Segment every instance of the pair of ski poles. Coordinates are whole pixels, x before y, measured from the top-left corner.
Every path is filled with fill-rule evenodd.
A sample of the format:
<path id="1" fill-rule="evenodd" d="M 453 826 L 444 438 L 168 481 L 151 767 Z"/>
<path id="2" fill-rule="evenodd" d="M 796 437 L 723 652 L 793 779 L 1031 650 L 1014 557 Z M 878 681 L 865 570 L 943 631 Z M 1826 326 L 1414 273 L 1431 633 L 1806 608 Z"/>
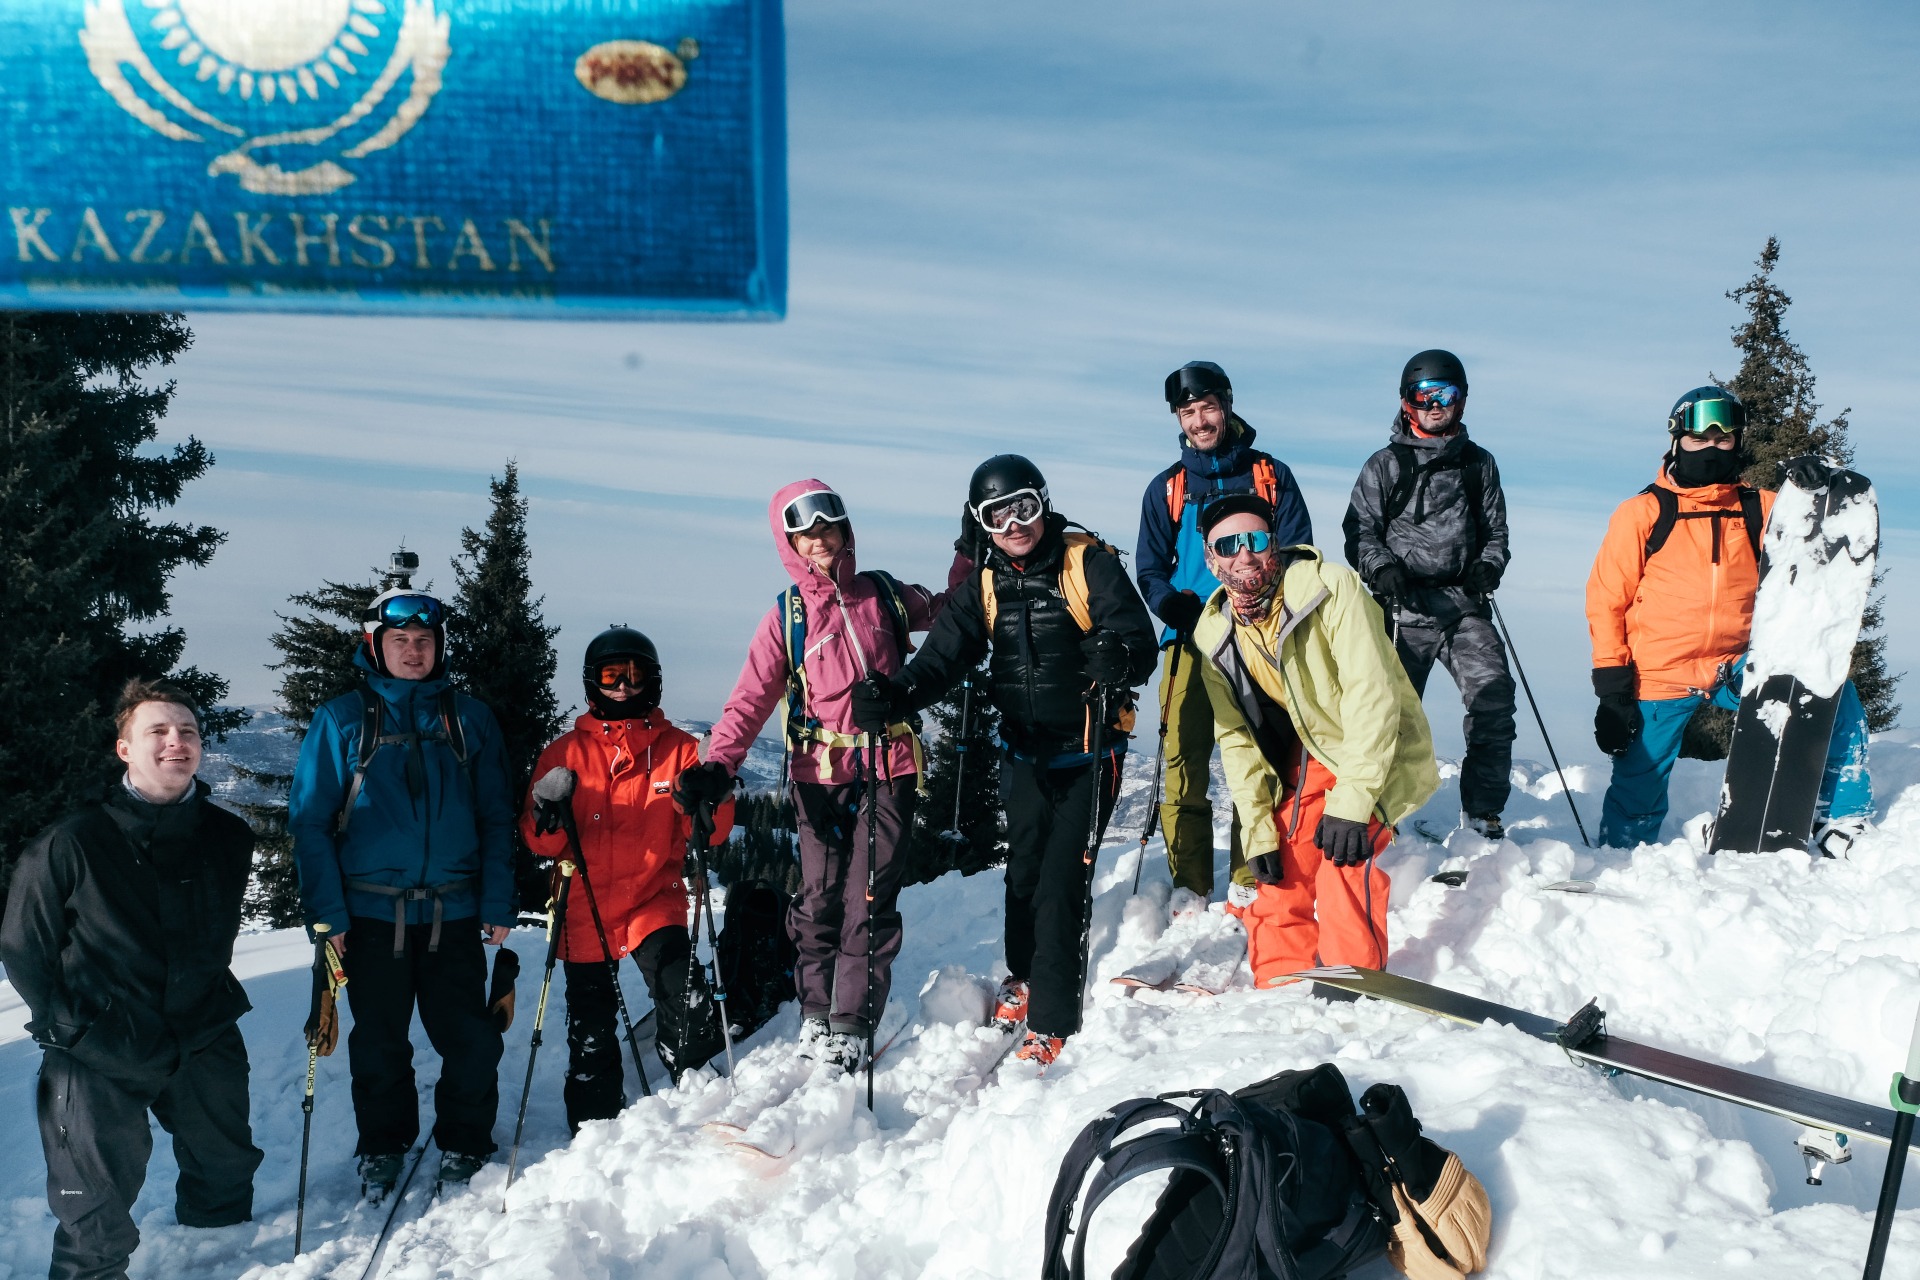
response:
<path id="1" fill-rule="evenodd" d="M 337 1008 L 338 997 L 347 980 L 341 959 L 329 936 L 329 925 L 315 925 L 316 942 L 312 973 L 312 995 L 309 1016 L 304 1029 L 309 1051 L 301 1108 L 303 1113 L 301 1150 L 296 1201 L 295 1257 L 303 1252 L 304 1216 L 318 1057 L 330 1055 L 336 1046 L 338 1033 Z"/>

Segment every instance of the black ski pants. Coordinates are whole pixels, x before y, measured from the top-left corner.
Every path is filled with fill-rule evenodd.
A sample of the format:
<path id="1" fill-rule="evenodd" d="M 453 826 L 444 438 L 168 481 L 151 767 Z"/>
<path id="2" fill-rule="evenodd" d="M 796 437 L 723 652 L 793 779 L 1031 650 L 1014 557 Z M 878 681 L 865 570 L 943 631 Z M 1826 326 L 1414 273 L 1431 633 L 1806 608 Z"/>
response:
<path id="1" fill-rule="evenodd" d="M 617 1117 L 624 1104 L 624 1028 L 620 1026 L 612 973 L 604 960 L 564 962 L 569 1065 L 563 1093 L 570 1131 L 576 1133 L 586 1121 Z M 718 1027 L 686 927 L 671 925 L 652 931 L 631 954 L 656 1009 L 657 1054 L 674 1078 L 708 1060 L 717 1046 Z M 682 1017 L 680 1011 L 691 1007 L 696 1016 Z"/>
<path id="2" fill-rule="evenodd" d="M 1436 660 L 1444 665 L 1456 684 L 1465 708 L 1464 733 L 1466 748 L 1460 775 L 1461 808 L 1471 817 L 1500 816 L 1510 795 L 1513 742 L 1516 734 L 1515 689 L 1503 643 L 1491 619 L 1469 612 L 1450 625 L 1411 612 L 1401 611 L 1395 646 L 1415 690 L 1422 695 Z"/>
<path id="3" fill-rule="evenodd" d="M 220 1227 L 247 1221 L 252 1217 L 253 1176 L 264 1155 L 252 1142 L 249 1121 L 249 1068 L 244 1040 L 236 1026 L 229 1026 L 210 1045 L 185 1059 L 171 1078 L 147 1088 L 131 1086 L 94 1071 L 58 1049 L 45 1050 L 37 1091 L 38 1121 L 48 1173 L 48 1199 L 57 1224 L 49 1274 L 52 1280 L 102 1280 L 123 1276 L 140 1237 L 131 1212 L 145 1181 L 153 1143 L 146 1113 L 151 1112 L 171 1138 L 180 1173 L 176 1185 L 176 1218 L 183 1226 Z"/>
<path id="4" fill-rule="evenodd" d="M 351 917 L 351 941 L 344 958 L 352 1026 L 348 1047 L 358 1136 L 357 1155 L 405 1153 L 419 1135 L 419 1100 L 412 1063 L 411 1024 L 416 1003 L 428 1040 L 443 1061 L 435 1095 L 434 1143 L 443 1151 L 486 1157 L 496 1149 L 491 1133 L 498 1108 L 498 1069 L 503 1041 L 486 1009 L 487 965 L 477 919 L 448 920 L 441 926 L 438 950 L 430 950 L 431 924 L 408 925 L 402 955 L 392 955 L 392 920 Z"/>
<path id="5" fill-rule="evenodd" d="M 1011 977 L 1029 982 L 1028 1028 L 1045 1036 L 1066 1037 L 1079 1031 L 1084 980 L 1082 946 L 1094 866 L 1085 861 L 1096 773 L 1092 764 L 1054 769 L 1007 755 L 1002 759 L 1002 783 L 1009 847 L 1006 869 L 1006 960 Z M 1104 829 L 1117 797 L 1118 774 L 1123 755 L 1104 760 L 1099 770 L 1100 823 Z"/>
<path id="6" fill-rule="evenodd" d="M 902 920 L 896 908 L 902 873 L 901 854 L 910 829 L 917 796 L 914 776 L 882 781 L 875 806 L 868 803 L 864 782 L 831 787 L 797 782 L 791 790 L 799 821 L 798 839 L 802 884 L 789 910 L 788 931 L 797 951 L 795 978 L 803 1016 L 826 1017 L 832 1031 L 864 1036 L 886 1007 L 892 965 L 903 941 Z M 873 898 L 868 901 L 869 823 L 873 857 Z M 869 992 L 869 963 L 874 985 Z"/>

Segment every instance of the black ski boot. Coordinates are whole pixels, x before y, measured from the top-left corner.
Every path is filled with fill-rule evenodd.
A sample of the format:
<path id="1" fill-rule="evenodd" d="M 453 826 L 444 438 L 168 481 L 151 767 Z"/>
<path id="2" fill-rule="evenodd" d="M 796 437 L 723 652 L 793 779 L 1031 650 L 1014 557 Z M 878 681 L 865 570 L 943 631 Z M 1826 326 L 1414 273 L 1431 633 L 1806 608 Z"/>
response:
<path id="1" fill-rule="evenodd" d="M 362 1197 L 369 1205 L 379 1205 L 391 1193 L 403 1170 L 405 1162 L 405 1153 L 366 1154 L 359 1157 L 357 1166 L 362 1185 Z"/>
<path id="2" fill-rule="evenodd" d="M 449 1186 L 464 1186 L 489 1161 L 487 1156 L 448 1151 L 443 1151 L 439 1167 L 438 1178 L 439 1187 L 443 1189 Z"/>

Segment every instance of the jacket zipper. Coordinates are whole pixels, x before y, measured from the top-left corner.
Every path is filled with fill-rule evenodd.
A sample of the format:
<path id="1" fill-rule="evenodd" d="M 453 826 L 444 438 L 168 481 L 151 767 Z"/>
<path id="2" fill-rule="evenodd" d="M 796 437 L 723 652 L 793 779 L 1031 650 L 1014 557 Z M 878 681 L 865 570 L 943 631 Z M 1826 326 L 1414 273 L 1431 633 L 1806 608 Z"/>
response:
<path id="1" fill-rule="evenodd" d="M 836 583 L 834 588 L 836 604 L 842 617 L 848 643 L 853 650 L 859 663 L 863 679 L 869 677 L 871 673 L 867 658 L 858 640 L 844 597 Z"/>

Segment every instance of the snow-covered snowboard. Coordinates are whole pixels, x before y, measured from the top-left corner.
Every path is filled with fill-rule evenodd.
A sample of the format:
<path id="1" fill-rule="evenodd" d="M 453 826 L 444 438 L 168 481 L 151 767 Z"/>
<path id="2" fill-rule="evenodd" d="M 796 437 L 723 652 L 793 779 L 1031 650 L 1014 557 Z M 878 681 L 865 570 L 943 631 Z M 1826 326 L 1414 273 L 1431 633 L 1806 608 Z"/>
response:
<path id="1" fill-rule="evenodd" d="M 1854 471 L 1833 467 L 1820 486 L 1808 491 L 1790 480 L 1780 488 L 1764 537 L 1749 651 L 1719 810 L 1710 838 L 1710 852 L 1764 852 L 1807 849 L 1838 701 L 1870 592 L 1879 542 L 1877 501 L 1871 482 Z"/>

